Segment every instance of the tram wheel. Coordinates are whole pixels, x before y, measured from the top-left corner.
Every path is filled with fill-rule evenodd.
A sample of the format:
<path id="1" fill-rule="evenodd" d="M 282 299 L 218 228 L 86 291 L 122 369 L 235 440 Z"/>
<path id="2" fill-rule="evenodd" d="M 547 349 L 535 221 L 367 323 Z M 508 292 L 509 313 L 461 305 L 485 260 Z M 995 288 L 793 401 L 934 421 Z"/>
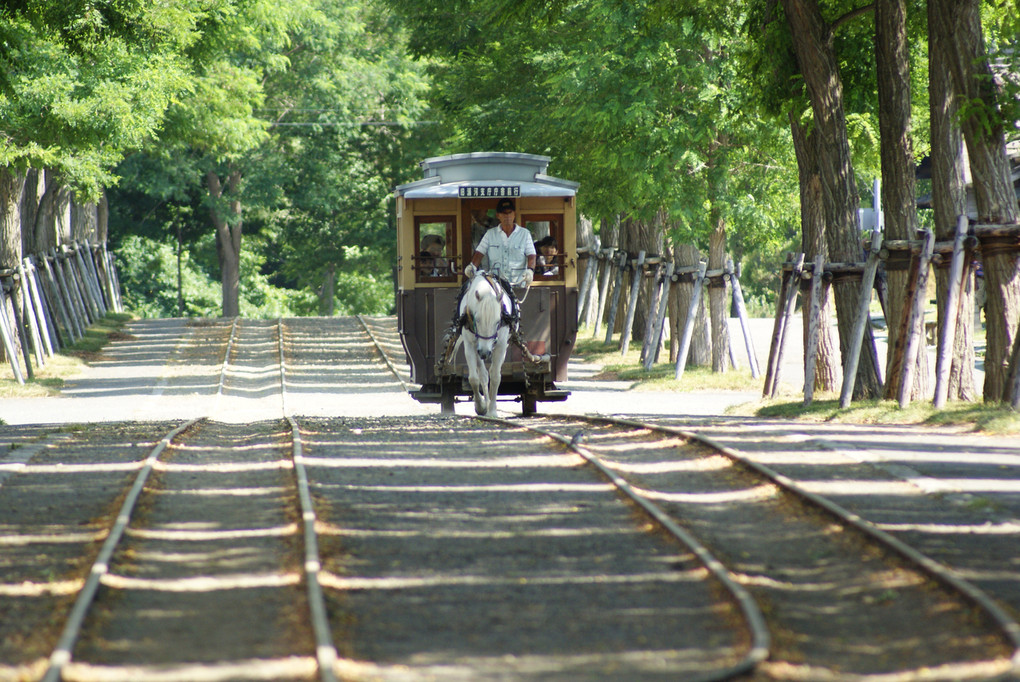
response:
<path id="1" fill-rule="evenodd" d="M 522 414 L 527 417 L 535 415 L 537 411 L 537 400 L 535 395 L 531 394 L 524 394 L 521 396 L 522 406 Z"/>
<path id="2" fill-rule="evenodd" d="M 441 414 L 446 415 L 451 415 L 455 413 L 455 394 L 451 387 L 443 387 L 440 403 L 441 410 Z"/>

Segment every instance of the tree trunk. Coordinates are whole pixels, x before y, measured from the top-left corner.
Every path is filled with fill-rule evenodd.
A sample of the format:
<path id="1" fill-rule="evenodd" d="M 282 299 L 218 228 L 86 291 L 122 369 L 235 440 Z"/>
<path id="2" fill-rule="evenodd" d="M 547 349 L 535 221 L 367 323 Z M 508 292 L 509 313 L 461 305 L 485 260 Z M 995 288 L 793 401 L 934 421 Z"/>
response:
<path id="1" fill-rule="evenodd" d="M 72 241 L 71 196 L 69 188 L 64 185 L 60 177 L 56 175 L 53 181 L 55 185 L 54 206 L 54 216 L 55 244 L 58 246 L 62 244 L 68 244 Z"/>
<path id="2" fill-rule="evenodd" d="M 22 253 L 36 253 L 35 234 L 40 202 L 45 191 L 42 172 L 36 169 L 29 169 L 26 174 L 20 209 L 22 248 Z"/>
<path id="3" fill-rule="evenodd" d="M 11 269 L 16 268 L 22 257 L 20 204 L 26 176 L 24 172 L 17 172 L 10 169 L 0 167 L 0 269 Z"/>
<path id="4" fill-rule="evenodd" d="M 881 187 L 885 231 L 887 238 L 901 240 L 916 239 L 918 227 L 915 184 L 915 164 L 910 136 L 911 110 L 909 67 L 907 50 L 905 5 L 903 0 L 878 0 L 875 4 L 875 37 L 879 114 L 880 147 L 882 180 Z M 888 338 L 888 350 L 885 395 L 888 400 L 899 395 L 900 374 L 893 369 L 893 358 L 904 319 L 911 315 L 912 302 L 902 296 L 890 296 L 886 303 Z M 918 352 L 910 396 L 913 401 L 927 395 L 929 383 L 929 363 L 922 343 L 922 352 Z M 907 270 L 886 270 L 890 291 L 906 291 L 911 273 Z"/>
<path id="5" fill-rule="evenodd" d="M 96 207 L 96 228 L 95 239 L 97 244 L 105 244 L 108 239 L 108 233 L 109 207 L 107 195 L 104 190 Z"/>
<path id="6" fill-rule="evenodd" d="M 323 277 L 323 282 L 318 291 L 319 304 L 318 306 L 320 315 L 329 317 L 334 315 L 335 309 L 335 294 L 336 272 L 336 264 L 330 263 L 327 267 Z"/>
<path id="7" fill-rule="evenodd" d="M 47 253 L 50 249 L 59 245 L 57 212 L 62 204 L 67 190 L 63 187 L 57 174 L 52 171 L 45 171 L 40 173 L 44 179 L 42 193 L 40 197 L 34 228 L 33 245 L 32 252 L 38 254 Z"/>
<path id="8" fill-rule="evenodd" d="M 669 308 L 670 326 L 670 362 L 676 364 L 677 357 L 693 290 L 693 282 L 681 282 L 671 288 Z M 687 366 L 710 366 L 712 355 L 708 324 L 706 318 L 703 300 L 697 306 L 696 318 L 687 362 Z M 697 248 L 690 244 L 682 244 L 675 247 L 675 260 L 677 267 L 696 266 L 701 259 Z"/>
<path id="9" fill-rule="evenodd" d="M 239 315 L 239 301 L 240 255 L 242 228 L 241 205 L 238 192 L 241 176 L 240 171 L 234 169 L 228 173 L 225 193 L 218 175 L 213 171 L 208 171 L 207 180 L 210 194 L 213 199 L 211 214 L 217 235 L 217 250 L 221 272 L 222 310 L 224 317 L 235 317 Z"/>
<path id="10" fill-rule="evenodd" d="M 577 247 L 589 247 L 589 258 L 578 259 L 577 278 L 577 284 L 580 291 L 584 278 L 588 276 L 588 268 L 598 268 L 599 262 L 594 251 L 596 237 L 592 220 L 586 216 L 577 216 Z M 584 319 L 579 320 L 580 323 L 590 327 L 594 324 L 598 302 L 598 287 L 596 281 L 588 293 L 591 304 L 588 308 Z M 585 302 L 578 300 L 579 314 L 582 312 L 581 307 Z"/>
<path id="11" fill-rule="evenodd" d="M 958 106 L 948 67 L 947 41 L 938 37 L 937 30 L 930 30 L 929 47 L 929 102 L 931 150 L 931 172 L 932 200 L 936 238 L 939 242 L 953 240 L 958 216 L 966 213 L 966 183 L 964 175 L 962 133 L 957 122 Z M 971 273 L 960 295 L 960 314 L 956 327 L 947 398 L 959 400 L 976 400 L 977 395 L 974 377 L 974 277 Z M 939 339 L 945 322 L 944 311 L 948 288 L 948 267 L 936 268 L 936 281 Z M 931 16 L 936 8 L 936 3 L 928 2 L 929 27 L 937 27 L 938 19 Z"/>
<path id="12" fill-rule="evenodd" d="M 981 3 L 977 0 L 928 0 L 936 6 L 929 13 L 931 40 L 945 43 L 947 59 L 957 98 L 970 106 L 962 122 L 963 134 L 966 140 L 979 223 L 1017 223 L 1020 217 L 1009 171 L 1002 121 L 996 115 L 996 91 L 981 31 Z M 984 397 L 987 402 L 1004 400 L 1010 353 L 1015 341 L 1017 325 L 1020 320 L 1020 268 L 1016 268 L 1016 254 L 1010 250 L 990 248 L 985 243 L 982 253 L 987 299 L 985 305 L 985 374 Z"/>
<path id="13" fill-rule="evenodd" d="M 822 255 L 825 262 L 830 261 L 825 239 L 825 221 L 820 177 L 817 162 L 817 135 L 808 132 L 792 114 L 790 118 L 794 147 L 798 162 L 802 236 L 802 250 L 805 254 L 805 263 L 813 263 L 817 255 Z M 814 390 L 834 392 L 839 390 L 842 374 L 837 343 L 832 332 L 832 296 L 824 295 L 820 309 Z M 805 350 L 808 342 L 809 324 L 805 318 L 803 329 Z M 803 310 L 807 315 L 811 306 L 804 306 Z"/>
<path id="14" fill-rule="evenodd" d="M 727 306 L 728 301 L 726 279 L 722 278 L 717 286 L 706 280 L 708 292 L 712 339 L 711 343 L 713 372 L 724 373 L 728 371 L 730 362 L 730 345 Z M 713 220 L 714 227 L 710 237 L 709 257 L 707 270 L 721 270 L 726 264 L 726 240 L 725 219 L 716 216 Z"/>
<path id="15" fill-rule="evenodd" d="M 20 208 L 26 173 L 0 167 L 0 269 L 16 269 L 22 257 L 22 241 Z M 9 320 L 16 319 L 10 315 L 21 315 L 20 295 L 14 297 L 15 309 L 10 311 L 6 296 L 0 296 L 0 303 L 5 309 L 0 314 L 6 314 Z M 12 362 L 21 362 L 17 356 L 21 353 L 20 339 L 15 335 L 13 340 L 15 357 L 7 359 Z M 0 345 L 0 357 L 5 356 L 5 349 Z"/>
<path id="16" fill-rule="evenodd" d="M 651 221 L 629 219 L 624 221 L 621 236 L 622 248 L 635 256 L 641 251 L 645 251 L 646 256 L 661 255 L 663 249 L 664 235 L 663 223 L 661 216 Z M 641 288 L 635 311 L 631 338 L 632 342 L 643 342 L 650 296 L 648 284 L 652 279 L 643 278 L 639 280 Z M 621 308 L 625 305 L 631 280 L 629 275 L 624 284 L 626 288 L 621 299 Z M 621 310 L 616 318 L 621 330 L 624 323 L 625 310 Z"/>
<path id="17" fill-rule="evenodd" d="M 782 0 L 800 68 L 811 100 L 815 129 L 819 137 L 819 168 L 826 218 L 826 237 L 830 256 L 834 261 L 857 262 L 862 256 L 858 210 L 859 205 L 846 129 L 842 85 L 836 58 L 831 45 L 831 28 L 823 19 L 816 0 Z M 842 282 L 833 285 L 838 322 L 841 354 L 844 360 L 850 348 L 861 286 L 859 282 Z M 856 399 L 879 397 L 880 387 L 877 369 L 877 360 L 871 328 L 867 325 L 853 395 Z"/>
<path id="18" fill-rule="evenodd" d="M 96 205 L 93 203 L 82 203 L 72 197 L 71 206 L 71 237 L 74 242 L 78 242 L 85 241 L 94 242 L 96 233 L 97 215 Z"/>

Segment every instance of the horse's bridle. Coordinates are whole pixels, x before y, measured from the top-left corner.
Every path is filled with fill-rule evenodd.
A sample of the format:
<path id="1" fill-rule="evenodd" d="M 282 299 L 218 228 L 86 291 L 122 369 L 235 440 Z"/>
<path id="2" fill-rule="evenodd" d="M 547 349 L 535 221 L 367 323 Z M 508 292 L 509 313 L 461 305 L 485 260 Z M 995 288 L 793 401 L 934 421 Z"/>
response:
<path id="1" fill-rule="evenodd" d="M 478 334 L 473 317 L 469 312 L 465 312 L 462 322 L 462 326 L 468 326 L 470 330 L 478 340 L 494 340 L 498 335 L 500 328 L 505 325 L 509 325 L 512 321 L 512 317 L 503 310 L 502 298 L 506 295 L 501 286 L 498 282 L 494 282 L 488 274 L 484 275 L 486 281 L 493 290 L 500 302 L 501 314 L 493 335 L 485 336 Z"/>

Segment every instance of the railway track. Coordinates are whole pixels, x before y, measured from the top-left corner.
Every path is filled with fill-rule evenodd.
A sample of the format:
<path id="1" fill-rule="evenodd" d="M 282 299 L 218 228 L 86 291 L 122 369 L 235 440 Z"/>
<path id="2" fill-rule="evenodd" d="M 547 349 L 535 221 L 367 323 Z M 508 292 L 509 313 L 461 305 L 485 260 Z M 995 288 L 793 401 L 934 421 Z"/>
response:
<path id="1" fill-rule="evenodd" d="M 369 321 L 347 321 L 329 339 L 309 321 L 209 324 L 179 354 L 187 363 L 221 357 L 203 398 L 213 419 L 73 429 L 49 435 L 13 463 L 0 480 L 0 679 L 136 680 L 303 679 L 883 679 L 993 679 L 1013 672 L 1017 639 L 1014 622 L 972 587 L 827 509 L 821 511 L 792 485 L 691 434 L 649 425 L 566 416 L 505 420 L 465 418 L 296 417 L 292 400 L 313 381 L 339 386 L 381 381 L 377 374 L 347 360 L 365 349 L 370 331 L 385 358 L 397 348 Z M 215 417 L 243 414 L 243 400 L 257 400 L 266 419 L 230 422 Z"/>
<path id="2" fill-rule="evenodd" d="M 235 425 L 203 419 L 190 420 L 168 431 L 142 460 L 72 606 L 42 680 L 237 679 L 334 679 L 335 654 L 322 595 L 315 523 L 297 423 L 288 416 L 289 435 L 279 421 Z M 235 321 L 228 336 L 215 398 L 235 393 L 274 391 L 281 401 L 285 400 L 282 323 L 277 323 L 275 349 L 271 330 L 261 325 L 240 325 Z"/>
<path id="3" fill-rule="evenodd" d="M 661 525 L 688 537 L 687 527 L 717 546 L 734 580 L 751 588 L 770 613 L 770 626 L 779 633 L 780 645 L 759 659 L 759 671 L 770 678 L 786 679 L 852 678 L 856 675 L 892 674 L 897 679 L 1013 679 L 1020 669 L 1020 626 L 1009 612 L 958 573 L 827 498 L 809 491 L 792 479 L 690 430 L 650 423 L 576 415 L 561 415 L 533 420 L 493 420 L 509 428 L 530 430 L 557 440 L 578 453 Z M 873 649 L 872 636 L 895 617 L 898 637 L 886 633 L 883 647 L 898 662 L 893 666 L 876 656 L 845 653 Z M 824 666 L 808 661 L 795 642 L 810 639 Z M 826 630 L 823 619 L 802 617 L 819 607 L 820 594 L 822 609 L 840 617 Z M 962 635 L 977 620 L 981 627 Z"/>

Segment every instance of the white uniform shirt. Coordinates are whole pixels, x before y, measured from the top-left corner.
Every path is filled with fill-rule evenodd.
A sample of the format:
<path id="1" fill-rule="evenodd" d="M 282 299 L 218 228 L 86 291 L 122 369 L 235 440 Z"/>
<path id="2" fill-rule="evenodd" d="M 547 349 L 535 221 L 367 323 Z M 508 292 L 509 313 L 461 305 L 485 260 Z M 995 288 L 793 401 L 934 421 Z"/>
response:
<path id="1" fill-rule="evenodd" d="M 485 233 L 475 249 L 488 258 L 488 270 L 502 276 L 515 285 L 521 284 L 526 269 L 528 256 L 536 255 L 533 239 L 529 230 L 515 224 L 514 229 L 508 238 L 501 226 L 492 227 Z"/>

